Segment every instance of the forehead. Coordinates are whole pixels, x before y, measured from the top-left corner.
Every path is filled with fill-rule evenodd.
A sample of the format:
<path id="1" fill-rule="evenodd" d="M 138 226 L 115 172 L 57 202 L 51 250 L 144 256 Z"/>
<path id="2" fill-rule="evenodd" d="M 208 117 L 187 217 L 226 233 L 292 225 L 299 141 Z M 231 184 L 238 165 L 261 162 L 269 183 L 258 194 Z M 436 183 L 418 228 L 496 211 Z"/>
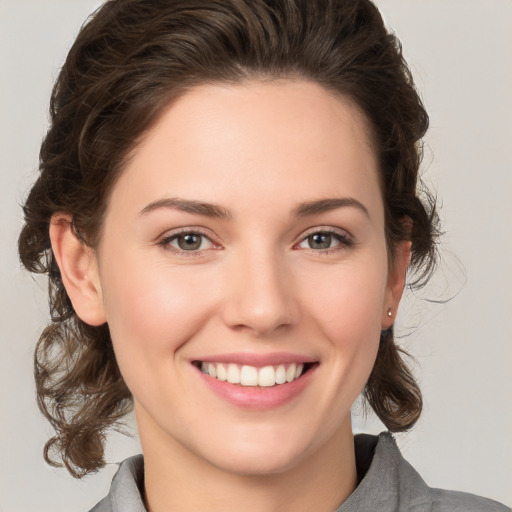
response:
<path id="1" fill-rule="evenodd" d="M 262 207 L 279 196 L 283 202 L 302 201 L 337 195 L 354 195 L 370 204 L 381 202 L 378 181 L 378 165 L 370 140 L 368 123 L 362 113 L 348 100 L 329 92 L 317 84 L 305 81 L 277 80 L 270 82 L 250 82 L 234 85 L 203 85 L 189 91 L 167 107 L 156 124 L 150 129 L 134 152 L 113 191 L 111 202 L 121 201 L 144 208 L 145 204 L 161 198 L 178 196 L 217 203 L 233 203 L 235 191 L 241 205 L 259 203 Z"/>

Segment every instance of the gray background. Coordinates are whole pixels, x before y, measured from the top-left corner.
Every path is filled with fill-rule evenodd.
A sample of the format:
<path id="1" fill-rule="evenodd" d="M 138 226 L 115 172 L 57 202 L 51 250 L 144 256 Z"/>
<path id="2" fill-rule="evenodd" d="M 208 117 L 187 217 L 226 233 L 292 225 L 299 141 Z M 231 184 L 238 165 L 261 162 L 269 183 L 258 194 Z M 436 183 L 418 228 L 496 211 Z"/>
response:
<path id="1" fill-rule="evenodd" d="M 504 0 L 376 0 L 388 23 L 398 34 L 432 119 L 424 165 L 426 181 L 438 191 L 446 234 L 442 248 L 444 260 L 434 281 L 418 295 L 408 294 L 398 320 L 403 343 L 417 359 L 416 369 L 425 397 L 425 412 L 413 432 L 398 437 L 404 454 L 432 486 L 470 491 L 512 504 L 512 390 L 510 372 L 512 360 L 512 245 L 511 222 L 512 216 L 510 155 L 512 132 L 512 1 Z M 100 3 L 96 0 L 0 0 L 0 235 L 2 243 L 0 266 L 0 512 L 84 512 L 106 493 L 116 466 L 112 463 L 99 474 L 77 482 L 64 471 L 46 466 L 40 452 L 51 430 L 36 409 L 32 376 L 32 355 L 34 344 L 47 319 L 45 280 L 34 280 L 19 268 L 15 243 L 21 223 L 20 205 L 36 173 L 38 148 L 47 123 L 47 105 L 52 83 L 81 22 Z M 107 458 L 113 463 L 139 450 L 137 441 L 115 435 L 110 441 Z M 371 416 L 365 421 L 360 407 L 354 407 L 355 430 L 377 432 L 383 427 Z M 454 297 L 442 306 L 428 301 Z"/>

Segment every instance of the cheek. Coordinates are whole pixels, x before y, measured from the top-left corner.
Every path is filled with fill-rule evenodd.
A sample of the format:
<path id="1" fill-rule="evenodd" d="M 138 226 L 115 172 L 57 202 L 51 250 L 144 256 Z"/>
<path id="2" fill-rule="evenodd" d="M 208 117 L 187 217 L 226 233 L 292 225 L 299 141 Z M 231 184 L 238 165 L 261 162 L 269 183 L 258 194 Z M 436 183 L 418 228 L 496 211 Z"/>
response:
<path id="1" fill-rule="evenodd" d="M 104 302 L 107 319 L 117 358 L 121 368 L 125 367 L 128 372 L 133 365 L 132 361 L 136 360 L 142 365 L 145 361 L 154 368 L 152 363 L 164 357 L 168 359 L 176 351 L 198 330 L 207 322 L 214 298 L 211 294 L 204 294 L 204 281 L 198 276 L 191 279 L 188 273 L 170 270 L 168 266 L 153 265 L 134 259 L 117 260 L 115 265 L 105 269 Z M 125 273 L 123 269 L 130 269 L 130 273 Z"/>
<path id="2" fill-rule="evenodd" d="M 336 272 L 330 271 L 325 276 L 317 275 L 315 294 L 309 294 L 311 298 L 308 309 L 314 329 L 319 329 L 318 335 L 329 342 L 329 370 L 333 377 L 333 386 L 331 399 L 336 402 L 349 399 L 339 407 L 340 412 L 351 405 L 364 386 L 373 367 L 380 342 L 382 311 L 385 294 L 387 277 L 386 266 L 376 259 L 372 265 L 345 265 Z M 340 389 L 345 390 L 341 394 Z"/>
<path id="3" fill-rule="evenodd" d="M 375 335 L 380 336 L 381 320 L 386 288 L 386 268 L 378 259 L 372 266 L 362 263 L 342 265 L 339 269 L 324 269 L 315 276 L 314 287 L 311 287 L 312 281 L 303 284 L 302 296 L 309 297 L 309 304 L 308 309 L 329 338 L 335 343 L 338 339 L 344 343 L 360 344 L 369 336 L 373 339 Z M 308 287 L 310 292 L 306 293 Z"/>
<path id="4" fill-rule="evenodd" d="M 320 416 L 324 429 L 321 431 L 328 435 L 340 428 L 358 395 L 362 392 L 374 365 L 380 341 L 382 305 L 384 301 L 387 277 L 387 268 L 380 258 L 373 258 L 369 260 L 356 258 L 351 262 L 345 262 L 337 266 L 310 268 L 308 273 L 302 272 L 305 277 L 301 280 L 300 294 L 304 297 L 303 311 L 307 313 L 304 320 L 310 338 L 323 340 L 322 347 L 322 392 L 315 399 L 319 410 L 325 412 Z"/>

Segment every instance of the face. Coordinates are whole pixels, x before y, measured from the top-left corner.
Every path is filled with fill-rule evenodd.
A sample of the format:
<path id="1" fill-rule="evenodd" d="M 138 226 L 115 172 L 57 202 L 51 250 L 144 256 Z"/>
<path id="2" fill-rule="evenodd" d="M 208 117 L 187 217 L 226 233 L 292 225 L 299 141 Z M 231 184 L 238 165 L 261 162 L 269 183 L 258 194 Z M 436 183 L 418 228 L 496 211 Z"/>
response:
<path id="1" fill-rule="evenodd" d="M 389 271 L 384 230 L 384 214 L 376 160 L 368 139 L 364 118 L 349 102 L 332 95 L 316 84 L 298 81 L 197 87 L 172 104 L 138 147 L 112 192 L 97 253 L 99 269 L 99 293 L 121 372 L 134 397 L 142 443 L 190 455 L 224 469 L 241 473 L 277 473 L 295 466 L 335 442 L 340 435 L 350 430 L 350 406 L 363 388 L 375 360 L 381 329 L 391 325 L 386 311 L 397 306 L 401 278 Z"/>

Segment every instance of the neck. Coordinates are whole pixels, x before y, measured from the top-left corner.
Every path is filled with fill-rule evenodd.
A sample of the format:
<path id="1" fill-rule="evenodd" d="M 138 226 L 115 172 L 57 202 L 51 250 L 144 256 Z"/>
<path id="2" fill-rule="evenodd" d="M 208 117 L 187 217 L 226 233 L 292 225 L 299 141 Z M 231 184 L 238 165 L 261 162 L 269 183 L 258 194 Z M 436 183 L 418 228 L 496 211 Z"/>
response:
<path id="1" fill-rule="evenodd" d="M 145 462 L 145 502 L 149 512 L 208 510 L 212 512 L 223 512 L 230 510 L 281 512 L 333 512 L 351 493 L 357 485 L 357 478 L 353 437 L 349 418 L 344 427 L 312 454 L 304 458 L 288 469 L 278 473 L 261 475 L 241 474 L 216 467 L 179 443 L 159 435 L 154 430 L 144 437 L 144 428 L 140 429 Z"/>

